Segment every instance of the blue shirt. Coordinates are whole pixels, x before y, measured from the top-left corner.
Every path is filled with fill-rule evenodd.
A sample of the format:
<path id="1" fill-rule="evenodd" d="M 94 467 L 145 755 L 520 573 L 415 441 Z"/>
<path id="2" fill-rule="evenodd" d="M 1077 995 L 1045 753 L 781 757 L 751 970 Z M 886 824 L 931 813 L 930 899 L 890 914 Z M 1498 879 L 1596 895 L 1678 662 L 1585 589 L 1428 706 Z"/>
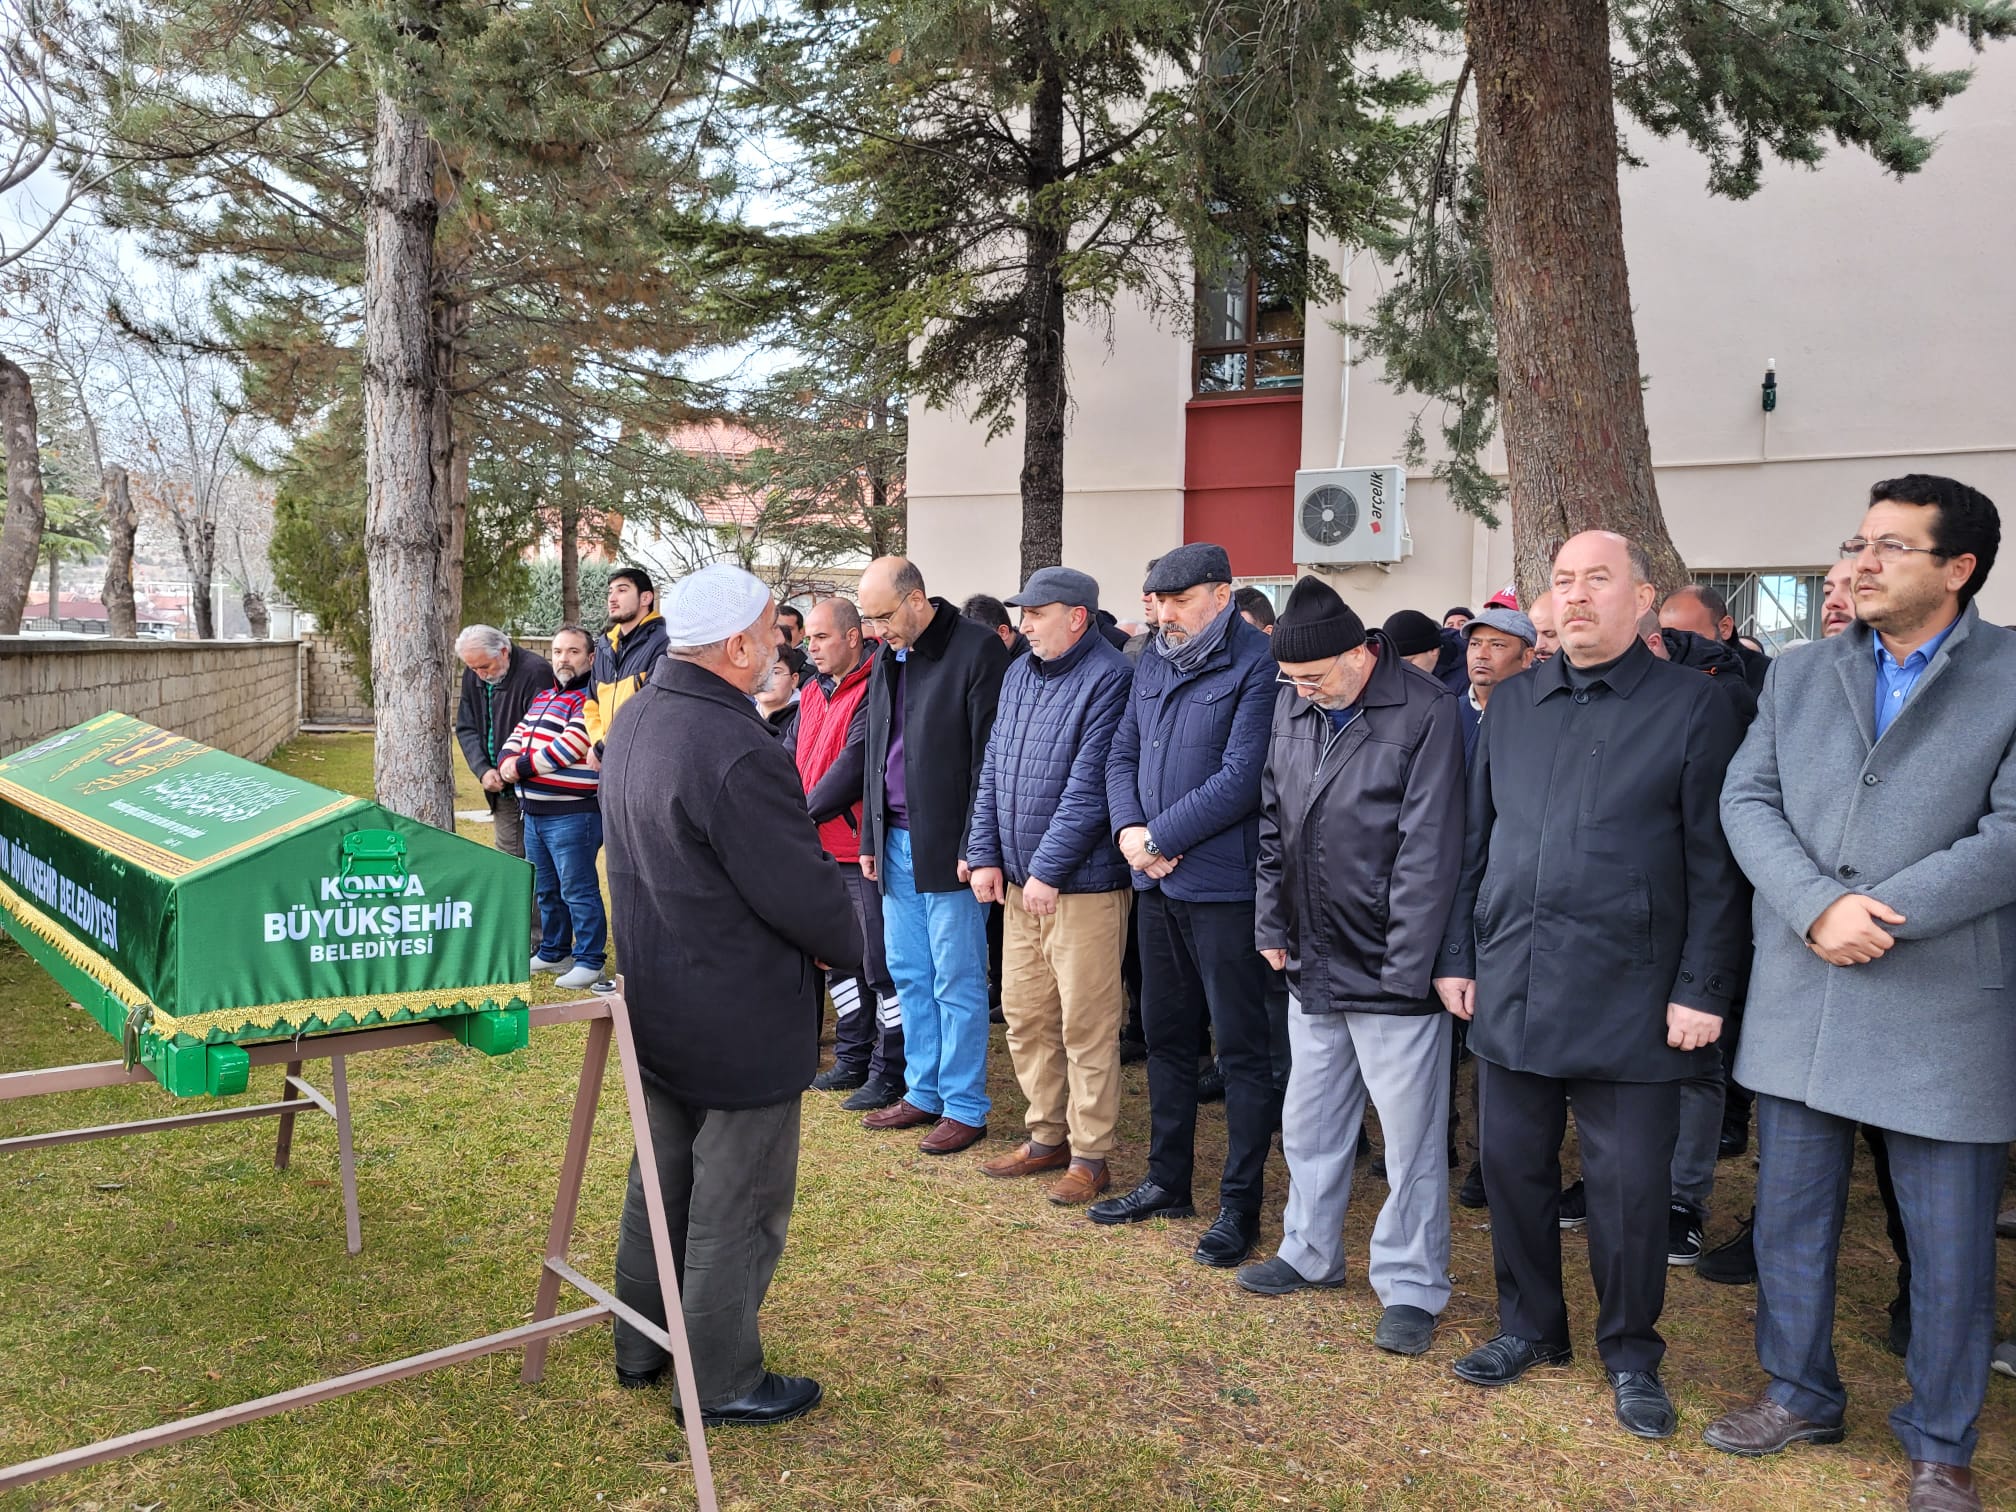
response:
<path id="1" fill-rule="evenodd" d="M 1958 618 L 1909 655 L 1901 665 L 1891 656 L 1880 634 L 1872 635 L 1876 663 L 1875 730 L 1879 740 L 1891 725 L 1908 700 L 1927 667 L 1958 622 Z"/>

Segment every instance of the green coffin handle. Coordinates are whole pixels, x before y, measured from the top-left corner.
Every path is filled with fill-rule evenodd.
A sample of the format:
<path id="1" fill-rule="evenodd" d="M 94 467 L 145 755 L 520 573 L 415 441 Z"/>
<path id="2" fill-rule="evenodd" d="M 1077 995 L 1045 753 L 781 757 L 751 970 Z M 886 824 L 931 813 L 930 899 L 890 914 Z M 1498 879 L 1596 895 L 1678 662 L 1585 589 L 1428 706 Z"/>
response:
<path id="1" fill-rule="evenodd" d="M 456 1038 L 463 1044 L 488 1056 L 501 1056 L 523 1048 L 529 1043 L 529 1009 L 524 1006 L 501 1010 L 491 1009 L 458 1016 L 450 1021 Z"/>
<path id="2" fill-rule="evenodd" d="M 341 842 L 341 876 L 393 877 L 403 884 L 408 874 L 406 839 L 395 831 L 364 829 L 346 833 Z"/>

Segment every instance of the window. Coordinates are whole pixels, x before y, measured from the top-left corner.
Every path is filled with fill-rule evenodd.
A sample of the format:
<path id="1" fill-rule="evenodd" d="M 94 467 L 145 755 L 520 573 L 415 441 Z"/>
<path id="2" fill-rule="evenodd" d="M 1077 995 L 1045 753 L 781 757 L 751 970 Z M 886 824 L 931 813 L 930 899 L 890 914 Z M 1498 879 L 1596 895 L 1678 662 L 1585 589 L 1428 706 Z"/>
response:
<path id="1" fill-rule="evenodd" d="M 1303 385 L 1303 309 L 1287 294 L 1272 287 L 1260 271 L 1240 264 L 1218 280 L 1199 283 L 1199 316 L 1195 350 L 1194 393 L 1202 399 L 1299 390 Z"/>
<path id="2" fill-rule="evenodd" d="M 1760 571 L 1744 572 L 1711 572 L 1694 574 L 1694 581 L 1719 593 L 1727 603 L 1739 635 L 1749 636 L 1773 656 L 1794 643 L 1821 640 L 1824 572 Z"/>

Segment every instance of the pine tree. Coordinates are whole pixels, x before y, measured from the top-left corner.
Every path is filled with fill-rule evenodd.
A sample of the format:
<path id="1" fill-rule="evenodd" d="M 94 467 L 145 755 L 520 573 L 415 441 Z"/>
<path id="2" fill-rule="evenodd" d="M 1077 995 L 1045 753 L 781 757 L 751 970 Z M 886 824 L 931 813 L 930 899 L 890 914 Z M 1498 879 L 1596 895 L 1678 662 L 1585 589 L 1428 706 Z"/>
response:
<path id="1" fill-rule="evenodd" d="M 1975 47 L 2016 32 L 2016 7 L 1992 0 L 1468 0 L 1468 61 L 1454 95 L 1443 148 L 1416 180 L 1423 208 L 1398 251 L 1402 275 L 1373 317 L 1372 346 L 1402 383 L 1454 407 L 1445 437 L 1458 459 L 1449 475 L 1458 501 L 1488 516 L 1493 489 L 1474 460 L 1500 418 L 1505 428 L 1515 555 L 1523 593 L 1540 591 L 1554 550 L 1566 536 L 1592 527 L 1619 530 L 1648 547 L 1664 588 L 1685 576 L 1656 499 L 1616 188 L 1621 156 L 1617 112 L 1658 137 L 1682 136 L 1706 157 L 1710 192 L 1743 199 L 1762 187 L 1766 154 L 1799 166 L 1819 164 L 1831 142 L 1864 150 L 1898 177 L 1922 167 L 1934 145 L 1918 117 L 1966 87 L 1967 71 L 1928 67 L 1921 55 L 1950 27 Z M 1464 117 L 1464 84 L 1475 80 L 1475 118 Z"/>

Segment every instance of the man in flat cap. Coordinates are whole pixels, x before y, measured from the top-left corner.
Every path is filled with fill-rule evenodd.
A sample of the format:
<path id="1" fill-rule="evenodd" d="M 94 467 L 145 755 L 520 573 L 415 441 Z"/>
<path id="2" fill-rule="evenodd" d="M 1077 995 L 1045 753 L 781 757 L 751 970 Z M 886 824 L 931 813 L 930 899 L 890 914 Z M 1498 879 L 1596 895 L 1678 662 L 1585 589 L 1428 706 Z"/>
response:
<path id="1" fill-rule="evenodd" d="M 1311 575 L 1293 589 L 1271 639 L 1280 679 L 1262 788 L 1256 944 L 1271 966 L 1288 973 L 1292 1064 L 1282 1129 L 1291 1182 L 1281 1248 L 1273 1259 L 1241 1269 L 1240 1286 L 1266 1295 L 1341 1285 L 1346 1271 L 1342 1232 L 1350 1197 L 1356 1146 L 1368 1096 L 1380 1112 L 1389 1191 L 1372 1236 L 1369 1280 L 1385 1308 L 1373 1341 L 1382 1349 L 1411 1356 L 1425 1352 L 1450 1293 L 1446 1131 L 1452 1020 L 1433 995 L 1431 980 L 1461 870 L 1464 804 L 1461 723 L 1455 700 L 1431 675 L 1408 663 L 1380 632 L 1368 637 L 1361 620 L 1328 584 Z"/>
<path id="2" fill-rule="evenodd" d="M 1200 1034 L 1207 1011 L 1224 1079 L 1228 1143 L 1217 1219 L 1195 1249 L 1198 1262 L 1230 1269 L 1246 1259 L 1257 1239 L 1264 1167 L 1281 1106 L 1271 1068 L 1266 964 L 1253 947 L 1260 785 L 1274 698 L 1274 666 L 1268 637 L 1241 618 L 1233 601 L 1228 553 L 1218 545 L 1194 542 L 1162 555 L 1143 586 L 1156 596 L 1158 636 L 1140 662 L 1109 761 L 1106 786 L 1112 831 L 1133 872 L 1140 920 L 1151 1120 L 1148 1175 L 1129 1193 L 1093 1206 L 1093 1221 L 1110 1224 L 1191 1214 Z"/>
<path id="3" fill-rule="evenodd" d="M 982 1165 L 986 1175 L 1005 1178 L 1064 1170 L 1046 1194 L 1058 1206 L 1084 1203 L 1104 1192 L 1118 1109 L 1119 1031 L 1124 1011 L 1121 959 L 1131 898 L 1127 864 L 1114 844 L 1107 816 L 1105 773 L 1111 743 L 1131 691 L 1133 668 L 1098 631 L 1098 583 L 1082 572 L 1056 566 L 1039 570 L 1007 605 L 1021 610 L 1021 631 L 1031 650 L 1008 668 L 979 781 L 966 856 L 976 899 L 1005 904 L 1003 998 L 1007 1043 L 1028 1106 L 1028 1140 L 1016 1150 Z"/>
<path id="4" fill-rule="evenodd" d="M 817 1067 L 823 966 L 858 966 L 860 941 L 845 887 L 819 845 L 790 756 L 752 702 L 776 669 L 775 606 L 765 585 L 739 568 L 718 564 L 691 574 L 668 593 L 664 609 L 668 652 L 618 710 L 607 734 L 600 785 L 609 882 L 658 1170 L 631 1165 L 616 1258 L 616 1295 L 646 1316 L 663 1322 L 659 1275 L 645 1214 L 643 1181 L 659 1182 L 679 1266 L 682 1307 L 706 1424 L 770 1424 L 794 1419 L 819 1403 L 818 1382 L 766 1371 L 756 1318 L 783 1249 L 795 1192 L 801 1094 Z M 664 1350 L 619 1320 L 614 1334 L 619 1381 L 634 1388 L 654 1384 L 669 1361 Z"/>

